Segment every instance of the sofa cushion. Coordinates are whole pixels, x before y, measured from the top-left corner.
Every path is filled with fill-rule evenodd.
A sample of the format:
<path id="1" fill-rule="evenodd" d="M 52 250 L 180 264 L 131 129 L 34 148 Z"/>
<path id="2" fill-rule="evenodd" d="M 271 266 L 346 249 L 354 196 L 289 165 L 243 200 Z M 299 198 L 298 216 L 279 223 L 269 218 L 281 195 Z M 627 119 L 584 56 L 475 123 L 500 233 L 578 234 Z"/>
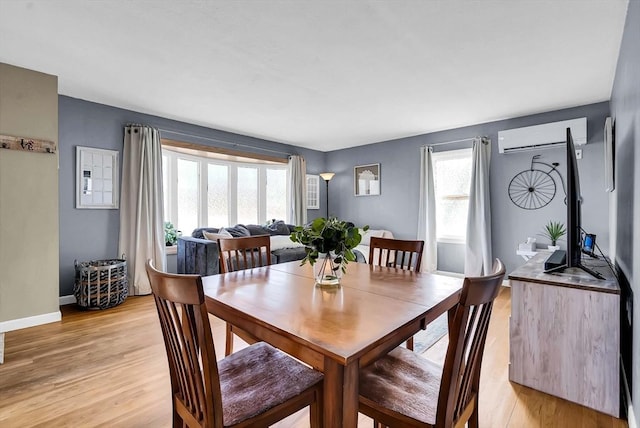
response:
<path id="1" fill-rule="evenodd" d="M 393 234 L 390 231 L 379 229 L 380 230 L 370 229 L 364 232 L 360 228 L 359 232 L 362 238 L 360 244 L 361 245 L 369 246 L 371 237 L 389 238 L 393 238 Z"/>
<path id="2" fill-rule="evenodd" d="M 205 230 L 202 231 L 203 234 L 205 239 L 213 241 L 217 241 L 217 239 L 223 239 L 232 238 L 232 236 L 228 231 L 224 229 L 219 229 L 221 230 L 217 233 L 209 232 Z"/>
<path id="3" fill-rule="evenodd" d="M 203 228 L 195 228 L 191 235 L 192 237 L 201 239 L 205 239 L 204 236 L 203 231 L 206 231 L 210 233 L 218 233 L 220 229 L 216 228 L 209 228 L 207 227 Z"/>
<path id="4" fill-rule="evenodd" d="M 270 247 L 272 252 L 276 250 L 288 248 L 295 248 L 304 247 L 304 244 L 297 242 L 292 241 L 289 235 L 272 235 L 270 238 Z"/>
<path id="5" fill-rule="evenodd" d="M 301 247 L 293 248 L 284 248 L 276 250 L 272 250 L 272 263 L 277 264 L 292 261 L 300 260 L 304 258 L 306 254 L 305 246 Z"/>
<path id="6" fill-rule="evenodd" d="M 234 237 L 244 237 L 251 236 L 250 232 L 249 231 L 245 226 L 241 224 L 238 224 L 232 227 L 227 227 L 220 229 L 226 231 L 232 235 Z"/>
<path id="7" fill-rule="evenodd" d="M 265 227 L 261 225 L 249 224 L 250 225 L 245 225 L 245 227 L 249 232 L 251 236 L 262 235 L 266 235 L 270 234 L 270 230 Z"/>
<path id="8" fill-rule="evenodd" d="M 272 223 L 267 226 L 266 227 L 271 235 L 289 235 L 291 232 L 288 225 L 285 224 L 283 220 L 279 220 Z"/>

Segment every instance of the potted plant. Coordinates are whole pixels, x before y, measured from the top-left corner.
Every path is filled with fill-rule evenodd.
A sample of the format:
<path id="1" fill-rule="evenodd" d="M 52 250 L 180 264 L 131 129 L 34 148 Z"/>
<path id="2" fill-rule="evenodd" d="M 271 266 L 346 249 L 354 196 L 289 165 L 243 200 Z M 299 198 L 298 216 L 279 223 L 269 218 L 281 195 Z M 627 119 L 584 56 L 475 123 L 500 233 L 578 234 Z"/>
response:
<path id="1" fill-rule="evenodd" d="M 171 246 L 176 245 L 178 236 L 180 235 L 180 231 L 176 230 L 174 226 L 171 222 L 164 222 L 164 226 L 165 244 L 167 246 Z"/>
<path id="2" fill-rule="evenodd" d="M 340 276 L 346 272 L 346 266 L 349 261 L 355 261 L 356 257 L 353 250 L 360 242 L 362 238 L 357 227 L 351 223 L 339 220 L 335 217 L 327 219 L 321 217 L 316 219 L 308 225 L 296 227 L 290 236 L 291 241 L 305 245 L 306 256 L 301 260 L 301 266 L 308 261 L 313 267 L 317 285 L 339 285 Z M 368 226 L 364 226 L 363 231 L 368 230 Z M 318 266 L 314 266 L 319 260 Z"/>
<path id="3" fill-rule="evenodd" d="M 548 238 L 552 242 L 548 249 L 552 250 L 556 250 L 560 248 L 556 244 L 559 239 L 566 234 L 566 229 L 563 223 L 559 222 L 549 221 L 545 226 L 543 230 L 542 235 Z"/>

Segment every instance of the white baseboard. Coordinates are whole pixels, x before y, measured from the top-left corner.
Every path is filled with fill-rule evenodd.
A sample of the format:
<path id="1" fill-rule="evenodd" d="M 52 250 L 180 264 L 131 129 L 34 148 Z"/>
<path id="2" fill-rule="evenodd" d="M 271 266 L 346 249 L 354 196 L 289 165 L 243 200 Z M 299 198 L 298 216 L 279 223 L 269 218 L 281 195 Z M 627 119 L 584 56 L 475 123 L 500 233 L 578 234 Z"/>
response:
<path id="1" fill-rule="evenodd" d="M 61 320 L 61 311 L 55 311 L 57 312 L 48 313 L 34 316 L 11 320 L 0 322 L 0 332 L 6 332 L 26 328 L 49 323 L 56 322 Z"/>
<path id="2" fill-rule="evenodd" d="M 61 306 L 65 305 L 74 304 L 76 303 L 76 300 L 75 295 L 67 295 L 63 296 L 60 296 L 59 299 L 59 305 Z"/>
<path id="3" fill-rule="evenodd" d="M 455 272 L 436 270 L 434 273 L 445 276 L 447 276 L 459 278 L 464 278 L 465 276 L 464 274 Z M 504 279 L 502 283 L 502 286 L 506 287 L 510 287 L 510 280 L 508 279 Z"/>
<path id="4" fill-rule="evenodd" d="M 464 278 L 464 274 L 455 272 L 446 271 L 438 270 L 437 270 L 433 273 L 440 275 L 453 277 L 460 278 Z"/>

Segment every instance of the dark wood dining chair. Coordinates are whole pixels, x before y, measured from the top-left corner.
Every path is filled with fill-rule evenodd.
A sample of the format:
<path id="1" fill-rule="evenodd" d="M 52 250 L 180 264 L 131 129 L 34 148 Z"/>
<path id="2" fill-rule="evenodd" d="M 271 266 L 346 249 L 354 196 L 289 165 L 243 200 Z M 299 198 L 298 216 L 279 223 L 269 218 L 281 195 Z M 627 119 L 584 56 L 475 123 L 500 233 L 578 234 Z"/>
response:
<path id="1" fill-rule="evenodd" d="M 374 265 L 400 268 L 408 270 L 420 271 L 421 262 L 424 246 L 424 241 L 420 240 L 405 240 L 375 237 L 370 238 L 369 263 Z"/>
<path id="2" fill-rule="evenodd" d="M 496 258 L 491 275 L 481 277 L 466 277 L 464 281 L 459 303 L 449 317 L 449 343 L 443 367 L 438 365 L 415 353 L 400 347 L 394 349 L 386 356 L 360 371 L 359 400 L 359 411 L 373 418 L 375 426 L 406 427 L 434 427 L 438 428 L 461 427 L 467 422 L 470 428 L 478 428 L 479 385 L 482 359 L 493 302 L 499 291 L 506 269 L 500 260 Z"/>
<path id="3" fill-rule="evenodd" d="M 369 263 L 373 265 L 394 267 L 419 272 L 420 270 L 424 245 L 424 241 L 420 240 L 404 240 L 375 237 L 371 237 L 370 241 L 369 258 Z M 412 336 L 406 343 L 407 349 L 414 350 L 414 340 Z"/>
<path id="4" fill-rule="evenodd" d="M 256 236 L 233 238 L 218 238 L 218 242 L 220 273 L 230 272 L 257 267 L 271 265 L 270 235 L 258 235 Z M 257 342 L 256 338 L 247 332 L 226 322 L 225 356 L 229 356 L 233 351 L 234 334 L 246 342 L 250 344 Z"/>
<path id="5" fill-rule="evenodd" d="M 230 427 L 268 426 L 277 422 L 309 405 L 311 427 L 322 427 L 322 374 L 298 362 L 282 352 L 263 342 L 257 343 L 217 362 L 211 329 L 200 275 L 167 274 L 156 270 L 149 259 L 146 266 L 159 317 L 168 359 L 171 382 L 174 427 L 205 427 L 209 428 Z"/>
<path id="6" fill-rule="evenodd" d="M 234 238 L 218 238 L 218 244 L 220 263 L 220 273 L 230 272 L 257 267 L 271 265 L 270 235 L 258 235 L 256 236 Z"/>

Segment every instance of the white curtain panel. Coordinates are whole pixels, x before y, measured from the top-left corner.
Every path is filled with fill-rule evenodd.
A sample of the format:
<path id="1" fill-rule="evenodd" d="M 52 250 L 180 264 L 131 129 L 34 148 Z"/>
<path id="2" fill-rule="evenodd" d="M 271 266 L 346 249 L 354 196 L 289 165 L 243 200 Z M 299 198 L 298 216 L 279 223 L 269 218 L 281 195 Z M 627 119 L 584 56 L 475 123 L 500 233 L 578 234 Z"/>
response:
<path id="1" fill-rule="evenodd" d="M 491 147 L 490 140 L 483 138 L 476 138 L 473 143 L 472 156 L 472 166 L 469 199 L 466 242 L 465 247 L 465 276 L 477 276 L 489 274 L 492 270 L 491 229 L 490 194 L 489 178 Z"/>
<path id="2" fill-rule="evenodd" d="M 306 160 L 301 156 L 293 155 L 289 157 L 288 168 L 289 193 L 288 198 L 289 204 L 288 217 L 287 221 L 291 224 L 298 225 L 304 225 L 307 221 L 306 184 Z"/>
<path id="3" fill-rule="evenodd" d="M 420 189 L 419 204 L 419 214 L 418 235 L 417 239 L 424 240 L 425 243 L 422 257 L 421 268 L 422 272 L 433 272 L 437 270 L 437 257 L 436 224 L 435 189 L 432 156 L 432 151 L 431 147 L 421 147 Z"/>
<path id="4" fill-rule="evenodd" d="M 152 259 L 155 267 L 162 271 L 166 270 L 163 218 L 162 157 L 160 134 L 157 129 L 140 125 L 127 125 L 124 130 L 123 163 L 120 217 L 119 254 L 125 254 L 127 261 L 130 294 L 141 295 L 152 293 L 145 269 L 146 259 Z"/>

